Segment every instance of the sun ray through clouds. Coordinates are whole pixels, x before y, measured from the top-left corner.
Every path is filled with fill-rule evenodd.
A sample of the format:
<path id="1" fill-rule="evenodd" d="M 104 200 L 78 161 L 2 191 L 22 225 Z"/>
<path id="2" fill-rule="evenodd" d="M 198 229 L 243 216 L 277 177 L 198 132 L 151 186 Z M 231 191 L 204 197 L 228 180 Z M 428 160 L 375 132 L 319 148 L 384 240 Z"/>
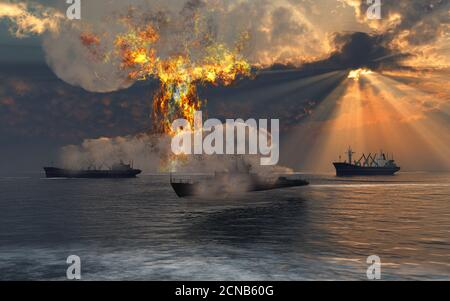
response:
<path id="1" fill-rule="evenodd" d="M 412 131 L 415 138 L 424 142 L 421 146 L 431 151 L 429 157 L 434 156 L 438 157 L 440 162 L 450 167 L 450 162 L 446 155 L 450 152 L 449 136 L 446 130 L 446 124 L 441 122 L 435 118 L 430 118 L 430 109 L 424 105 L 426 100 L 434 97 L 433 96 L 414 88 L 381 75 L 377 75 L 370 78 L 375 85 L 381 86 L 380 92 L 382 99 L 389 104 L 396 110 L 396 114 L 400 120 L 409 126 Z"/>
<path id="2" fill-rule="evenodd" d="M 320 170 L 332 170 L 331 162 L 336 159 L 349 145 L 359 152 L 375 152 L 381 150 L 398 155 L 400 163 L 405 162 L 408 170 L 433 168 L 431 169 L 450 168 L 450 159 L 446 156 L 450 151 L 450 138 L 447 129 L 449 121 L 447 112 L 448 100 L 445 92 L 441 94 L 425 92 L 408 84 L 398 81 L 381 73 L 382 72 L 366 71 L 350 71 L 347 79 L 329 95 L 315 110 L 302 127 L 314 133 L 310 139 L 303 131 L 297 131 L 292 137 L 303 137 L 303 142 L 315 150 L 306 155 L 305 169 Z M 323 120 L 323 124 L 319 126 L 314 123 L 319 120 Z M 441 118 L 434 118 L 436 113 L 442 114 Z"/>

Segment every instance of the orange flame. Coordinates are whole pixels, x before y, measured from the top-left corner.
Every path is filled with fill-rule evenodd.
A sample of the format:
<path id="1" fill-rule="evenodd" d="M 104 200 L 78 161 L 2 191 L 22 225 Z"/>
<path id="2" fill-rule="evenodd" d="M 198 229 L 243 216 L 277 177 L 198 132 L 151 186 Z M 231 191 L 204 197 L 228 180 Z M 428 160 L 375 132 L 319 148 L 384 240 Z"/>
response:
<path id="1" fill-rule="evenodd" d="M 155 132 L 172 134 L 171 123 L 175 118 L 183 118 L 188 120 L 193 126 L 194 112 L 200 109 L 202 102 L 197 93 L 197 84 L 230 85 L 241 75 L 246 76 L 250 75 L 251 66 L 239 55 L 237 50 L 233 52 L 221 44 L 212 44 L 202 49 L 203 57 L 194 62 L 188 52 L 162 59 L 156 55 L 155 44 L 159 39 L 159 34 L 152 26 L 148 25 L 143 28 L 134 29 L 125 34 L 117 36 L 115 42 L 116 48 L 121 58 L 121 67 L 129 71 L 129 78 L 135 80 L 144 80 L 150 77 L 157 77 L 160 82 L 160 90 L 154 95 L 153 104 L 153 128 Z"/>

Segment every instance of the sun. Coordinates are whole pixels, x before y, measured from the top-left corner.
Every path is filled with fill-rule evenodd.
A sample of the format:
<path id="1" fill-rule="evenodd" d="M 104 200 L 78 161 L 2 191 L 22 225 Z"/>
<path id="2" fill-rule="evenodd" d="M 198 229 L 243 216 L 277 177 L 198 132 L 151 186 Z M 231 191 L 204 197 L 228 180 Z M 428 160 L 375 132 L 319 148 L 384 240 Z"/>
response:
<path id="1" fill-rule="evenodd" d="M 362 75 L 366 75 L 371 74 L 374 72 L 369 69 L 365 68 L 358 68 L 360 69 L 353 70 L 349 72 L 348 78 L 353 80 L 358 81 Z"/>

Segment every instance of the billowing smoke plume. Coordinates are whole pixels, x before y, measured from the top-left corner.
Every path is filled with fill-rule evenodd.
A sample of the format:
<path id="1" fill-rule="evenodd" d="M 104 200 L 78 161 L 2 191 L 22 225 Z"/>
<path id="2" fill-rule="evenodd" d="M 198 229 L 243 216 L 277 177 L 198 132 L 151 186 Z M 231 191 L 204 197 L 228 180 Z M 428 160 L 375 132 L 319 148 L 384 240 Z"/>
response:
<path id="1" fill-rule="evenodd" d="M 117 1 L 98 0 L 82 2 L 81 20 L 68 21 L 65 17 L 66 4 L 63 0 L 56 9 L 50 9 L 34 4 L 2 4 L 4 9 L 0 18 L 7 17 L 12 21 L 12 28 L 18 35 L 33 34 L 44 34 L 43 45 L 48 63 L 60 79 L 93 92 L 107 92 L 129 87 L 132 83 L 124 72 L 120 70 L 118 60 L 114 57 L 113 42 L 117 34 L 126 32 L 129 23 L 150 23 L 156 27 L 160 36 L 157 48 L 158 56 L 164 59 L 188 51 L 191 58 L 195 58 L 196 54 L 192 43 L 198 43 L 193 35 L 206 37 L 229 48 L 239 48 L 249 63 L 253 65 L 266 66 L 275 63 L 301 63 L 326 52 L 312 25 L 308 22 L 296 4 L 289 1 L 275 1 L 263 0 L 259 1 L 241 0 L 222 1 L 206 0 L 132 0 Z M 83 33 L 92 34 L 92 39 L 79 39 Z"/>
<path id="2" fill-rule="evenodd" d="M 198 155 L 187 157 L 173 170 L 180 173 L 206 173 L 243 171 L 248 167 L 249 172 L 261 175 L 272 176 L 278 174 L 284 174 L 291 173 L 292 169 L 278 165 L 272 165 L 264 166 L 260 164 L 260 155 Z"/>
<path id="3" fill-rule="evenodd" d="M 79 86 L 88 91 L 95 92 L 109 92 L 130 87 L 134 82 L 128 78 L 127 73 L 118 68 L 119 58 L 111 57 L 109 62 L 105 62 L 94 53 L 90 52 L 83 44 L 82 35 L 83 30 L 79 27 L 75 28 L 66 23 L 60 27 L 59 35 L 51 34 L 45 35 L 43 39 L 43 47 L 45 52 L 47 63 L 59 78 L 68 83 L 74 86 Z M 103 39 L 105 44 L 106 40 L 112 38 L 106 35 Z"/>
<path id="4" fill-rule="evenodd" d="M 160 171 L 161 162 L 167 155 L 170 150 L 170 141 L 168 137 L 154 136 L 146 134 L 140 134 L 140 135 L 111 138 L 85 139 L 81 145 L 70 145 L 62 148 L 60 160 L 65 167 L 74 169 L 85 168 L 101 168 L 106 169 L 121 161 L 126 162 L 133 162 L 135 166 L 140 168 L 147 172 L 155 172 Z"/>
<path id="5" fill-rule="evenodd" d="M 87 139 L 80 145 L 70 145 L 63 148 L 61 152 L 61 164 L 68 168 L 107 168 L 120 161 L 129 162 L 134 162 L 134 166 L 148 172 L 156 172 L 167 171 L 185 173 L 207 173 L 235 171 L 241 167 L 237 166 L 244 164 L 248 166 L 250 172 L 261 174 L 272 175 L 278 173 L 290 173 L 290 169 L 277 165 L 261 165 L 261 154 L 238 155 L 226 154 L 206 155 L 197 155 L 187 154 L 175 156 L 172 152 L 172 141 L 169 135 L 155 135 L 143 133 L 138 135 L 132 136 L 109 138 Z M 259 135 L 267 137 L 268 147 L 273 152 L 275 148 L 279 148 L 278 144 L 267 131 L 260 128 L 258 134 L 258 129 L 250 125 L 243 136 L 238 134 L 237 128 L 232 128 L 235 132 L 234 138 L 235 154 L 240 144 L 248 147 L 249 134 Z M 194 132 L 186 131 L 183 135 L 192 142 L 190 147 L 194 147 Z M 223 125 L 218 132 L 225 138 L 228 125 Z M 204 137 L 209 134 L 205 131 Z"/>
<path id="6" fill-rule="evenodd" d="M 153 172 L 170 171 L 182 173 L 208 173 L 232 171 L 236 170 L 238 164 L 244 162 L 250 167 L 250 171 L 259 174 L 290 173 L 290 169 L 278 165 L 272 166 L 260 166 L 260 155 L 241 155 L 237 156 L 225 155 L 195 155 L 184 156 L 169 163 L 167 155 L 171 153 L 169 137 L 154 136 L 146 134 L 141 135 L 110 138 L 87 139 L 80 145 L 69 145 L 62 148 L 60 158 L 61 164 L 67 168 L 77 169 L 84 168 L 101 168 L 106 169 L 121 161 L 128 163 L 132 161 L 135 167 L 141 169 L 145 172 Z"/>

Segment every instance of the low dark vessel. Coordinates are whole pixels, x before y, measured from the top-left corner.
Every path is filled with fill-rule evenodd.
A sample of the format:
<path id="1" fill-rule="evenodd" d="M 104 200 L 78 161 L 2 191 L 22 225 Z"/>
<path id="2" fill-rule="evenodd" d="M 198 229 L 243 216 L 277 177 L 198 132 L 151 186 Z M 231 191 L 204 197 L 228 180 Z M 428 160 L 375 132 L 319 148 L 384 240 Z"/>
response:
<path id="1" fill-rule="evenodd" d="M 87 169 L 83 170 L 65 169 L 53 167 L 44 167 L 45 173 L 47 178 L 133 178 L 137 175 L 141 173 L 141 170 L 135 169 L 129 164 L 125 164 L 121 162 L 111 166 L 111 168 L 107 170 L 97 169 Z"/>
<path id="2" fill-rule="evenodd" d="M 304 186 L 309 184 L 307 181 L 289 176 L 263 177 L 255 173 L 250 173 L 250 169 L 247 165 L 247 169 L 243 171 L 236 170 L 227 172 L 217 172 L 212 176 L 200 179 L 195 179 L 191 177 L 184 177 L 171 175 L 170 180 L 171 185 L 178 197 L 205 196 L 221 196 L 233 193 L 259 191 L 278 189 L 291 187 Z"/>
<path id="3" fill-rule="evenodd" d="M 392 156 L 390 160 L 385 153 L 381 152 L 377 154 L 372 155 L 370 152 L 368 155 L 363 154 L 359 160 L 352 161 L 352 156 L 354 153 L 350 147 L 347 153 L 348 157 L 348 161 L 340 162 L 334 162 L 333 164 L 336 170 L 336 176 L 361 176 L 384 175 L 392 175 L 401 169 L 396 164 Z"/>

